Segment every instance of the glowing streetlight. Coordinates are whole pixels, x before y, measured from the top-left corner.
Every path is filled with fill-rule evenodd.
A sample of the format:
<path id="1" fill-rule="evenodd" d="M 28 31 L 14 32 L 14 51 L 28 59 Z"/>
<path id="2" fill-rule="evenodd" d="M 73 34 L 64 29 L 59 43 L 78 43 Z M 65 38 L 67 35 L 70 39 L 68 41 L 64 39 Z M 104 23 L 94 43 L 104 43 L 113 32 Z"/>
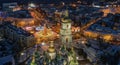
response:
<path id="1" fill-rule="evenodd" d="M 46 44 L 43 42 L 40 44 L 43 46 Z"/>
<path id="2" fill-rule="evenodd" d="M 80 57 L 76 57 L 77 61 L 79 58 Z"/>
<path id="3" fill-rule="evenodd" d="M 84 40 L 81 41 L 82 44 L 86 44 L 88 42 Z"/>
<path id="4" fill-rule="evenodd" d="M 37 6 L 33 3 L 31 3 L 30 2 L 29 7 L 35 7 Z"/>
<path id="5" fill-rule="evenodd" d="M 21 55 L 24 55 L 24 53 L 21 53 Z"/>

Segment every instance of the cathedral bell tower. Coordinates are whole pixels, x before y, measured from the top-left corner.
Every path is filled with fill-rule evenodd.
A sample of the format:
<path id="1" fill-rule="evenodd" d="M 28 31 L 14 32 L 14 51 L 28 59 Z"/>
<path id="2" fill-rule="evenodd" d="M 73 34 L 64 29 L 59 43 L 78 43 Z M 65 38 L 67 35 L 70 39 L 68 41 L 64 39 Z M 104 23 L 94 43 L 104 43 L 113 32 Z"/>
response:
<path id="1" fill-rule="evenodd" d="M 69 17 L 68 13 L 69 15 L 68 10 L 66 10 L 63 14 L 61 21 L 62 21 L 61 24 L 60 34 L 62 43 L 68 46 L 69 47 L 70 46 L 72 42 L 72 38 L 71 27 L 71 19 L 69 19 Z"/>

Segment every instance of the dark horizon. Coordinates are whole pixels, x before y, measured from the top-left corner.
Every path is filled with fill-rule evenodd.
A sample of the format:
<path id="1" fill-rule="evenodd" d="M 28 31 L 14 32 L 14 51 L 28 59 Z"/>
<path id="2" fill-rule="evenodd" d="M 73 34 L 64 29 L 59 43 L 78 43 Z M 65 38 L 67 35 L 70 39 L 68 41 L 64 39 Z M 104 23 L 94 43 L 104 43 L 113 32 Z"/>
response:
<path id="1" fill-rule="evenodd" d="M 79 1 L 79 0 L 21 0 L 23 1 L 19 0 L 11 0 L 13 1 L 9 0 L 0 0 L 0 4 L 5 3 L 15 2 L 22 3 L 27 3 L 31 2 L 38 3 L 53 3 L 66 2 L 67 3 Z M 93 2 L 98 2 L 103 0 L 81 0 L 80 1 Z M 104 0 L 104 2 L 113 1 L 120 1 L 120 0 Z"/>
<path id="2" fill-rule="evenodd" d="M 33 2 L 34 3 L 47 3 L 45 4 L 53 3 L 57 3 L 64 2 L 68 3 L 72 2 L 76 2 L 78 0 L 21 0 L 23 1 L 19 0 L 11 0 L 13 1 L 9 0 L 0 0 L 0 5 L 1 7 L 3 3 L 7 3 L 16 2 L 19 4 L 25 4 Z"/>

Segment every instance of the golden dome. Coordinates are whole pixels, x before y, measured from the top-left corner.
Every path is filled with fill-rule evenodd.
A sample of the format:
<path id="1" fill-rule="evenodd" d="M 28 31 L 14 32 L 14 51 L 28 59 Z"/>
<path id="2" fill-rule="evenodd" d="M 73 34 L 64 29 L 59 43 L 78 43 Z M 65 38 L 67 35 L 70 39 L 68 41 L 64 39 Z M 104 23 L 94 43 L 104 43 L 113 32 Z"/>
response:
<path id="1" fill-rule="evenodd" d="M 48 52 L 52 53 L 56 51 L 55 50 L 54 47 L 50 47 L 48 50 Z"/>
<path id="2" fill-rule="evenodd" d="M 68 18 L 63 18 L 61 19 L 63 23 L 71 22 L 72 20 Z"/>
<path id="3" fill-rule="evenodd" d="M 51 53 L 55 52 L 55 50 L 54 45 L 52 40 L 48 49 L 48 52 Z"/>
<path id="4" fill-rule="evenodd" d="M 47 65 L 47 63 L 45 62 L 42 64 Z"/>

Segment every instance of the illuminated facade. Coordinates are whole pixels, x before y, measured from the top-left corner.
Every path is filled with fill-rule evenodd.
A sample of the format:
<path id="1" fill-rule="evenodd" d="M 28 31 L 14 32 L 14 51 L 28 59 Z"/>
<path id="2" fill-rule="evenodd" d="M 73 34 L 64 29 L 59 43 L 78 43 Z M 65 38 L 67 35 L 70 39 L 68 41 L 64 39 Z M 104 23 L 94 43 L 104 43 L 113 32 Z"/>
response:
<path id="1" fill-rule="evenodd" d="M 63 44 L 67 44 L 69 46 L 72 41 L 72 37 L 71 28 L 71 21 L 68 17 L 68 11 L 66 9 L 65 14 L 62 19 L 61 27 L 60 32 L 61 40 Z"/>

